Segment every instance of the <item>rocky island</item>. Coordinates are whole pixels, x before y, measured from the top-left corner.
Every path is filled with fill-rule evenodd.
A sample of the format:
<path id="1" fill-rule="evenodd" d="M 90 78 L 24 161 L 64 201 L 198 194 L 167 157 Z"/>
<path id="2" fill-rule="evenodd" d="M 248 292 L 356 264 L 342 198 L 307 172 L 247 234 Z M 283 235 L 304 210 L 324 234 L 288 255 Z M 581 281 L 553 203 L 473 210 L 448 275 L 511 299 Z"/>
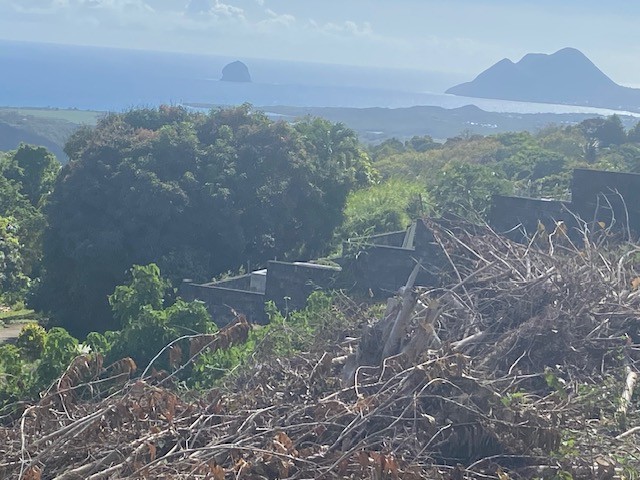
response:
<path id="1" fill-rule="evenodd" d="M 242 83 L 247 83 L 252 81 L 250 73 L 247 65 L 240 61 L 236 61 L 226 65 L 222 71 L 222 76 L 221 81 L 233 82 Z"/>

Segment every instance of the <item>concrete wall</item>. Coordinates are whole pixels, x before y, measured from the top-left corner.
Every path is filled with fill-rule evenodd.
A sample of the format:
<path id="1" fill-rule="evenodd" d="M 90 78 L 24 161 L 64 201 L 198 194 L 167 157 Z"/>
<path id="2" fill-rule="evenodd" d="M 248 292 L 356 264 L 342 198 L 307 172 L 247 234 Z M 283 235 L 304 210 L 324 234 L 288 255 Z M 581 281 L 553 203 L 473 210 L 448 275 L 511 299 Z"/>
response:
<path id="1" fill-rule="evenodd" d="M 343 288 L 372 294 L 376 297 L 388 297 L 397 291 L 400 287 L 404 286 L 417 261 L 422 258 L 426 270 L 421 270 L 416 280 L 416 285 L 436 285 L 438 280 L 436 272 L 439 263 L 421 255 L 413 249 L 374 245 L 370 245 L 342 259 L 341 263 L 343 267 Z"/>
<path id="2" fill-rule="evenodd" d="M 268 319 L 264 311 L 265 299 L 265 295 L 261 293 L 209 285 L 201 285 L 190 283 L 186 283 L 181 286 L 179 294 L 184 299 L 188 301 L 197 299 L 204 302 L 215 323 L 219 326 L 225 325 L 235 318 L 234 310 L 238 313 L 244 314 L 250 322 L 261 324 L 266 324 Z"/>
<path id="3" fill-rule="evenodd" d="M 625 231 L 628 227 L 637 235 L 640 231 L 640 175 L 624 173 L 579 169 L 575 169 L 572 186 L 572 203 L 582 218 L 589 222 L 596 221 L 605 223 L 608 228 L 615 218 L 614 229 Z"/>
<path id="4" fill-rule="evenodd" d="M 422 220 L 418 220 L 403 235 L 402 242 L 398 242 L 398 246 L 393 246 L 377 244 L 361 245 L 343 244 L 343 258 L 339 261 L 343 267 L 341 287 L 355 291 L 372 294 L 376 297 L 386 297 L 396 292 L 400 287 L 404 286 L 417 261 L 422 261 L 423 268 L 416 279 L 416 285 L 427 286 L 436 285 L 439 280 L 439 274 L 444 265 L 440 247 L 437 243 L 431 231 Z"/>
<path id="5" fill-rule="evenodd" d="M 543 224 L 548 232 L 552 232 L 556 226 L 556 222 L 563 221 L 568 226 L 570 231 L 577 225 L 571 212 L 574 208 L 572 204 L 561 201 L 494 195 L 488 223 L 498 232 L 516 241 L 525 241 L 531 238 L 537 231 L 539 221 Z"/>
<path id="6" fill-rule="evenodd" d="M 314 290 L 337 288 L 340 274 L 340 268 L 336 267 L 299 262 L 291 263 L 274 261 L 270 261 L 267 268 L 266 299 L 274 302 L 280 311 L 293 310 L 304 308 L 308 297 Z"/>
<path id="7" fill-rule="evenodd" d="M 239 290 L 250 290 L 251 276 L 248 274 L 239 276 L 226 278 L 222 280 L 214 282 L 207 283 L 202 285 L 210 286 L 214 286 L 227 288 Z"/>
<path id="8" fill-rule="evenodd" d="M 392 232 L 354 239 L 350 239 L 350 243 L 360 244 L 364 243 L 368 244 L 381 245 L 401 247 L 405 238 L 407 230 L 402 230 L 400 231 Z"/>
<path id="9" fill-rule="evenodd" d="M 281 311 L 304 308 L 308 296 L 316 289 L 344 288 L 381 297 L 389 296 L 403 286 L 417 261 L 421 261 L 424 267 L 416 281 L 416 285 L 430 286 L 439 284 L 442 272 L 448 272 L 448 265 L 433 234 L 423 221 L 419 220 L 406 230 L 354 240 L 343 245 L 342 272 L 339 268 L 301 262 L 291 263 L 273 261 L 268 264 L 265 286 L 264 272 L 256 272 L 252 275 L 245 275 L 220 282 L 201 285 L 184 282 L 180 292 L 184 299 L 199 299 L 205 302 L 216 323 L 222 325 L 234 318 L 231 308 L 247 316 L 251 322 L 266 323 L 268 319 L 264 313 L 264 301 L 273 301 Z M 569 235 L 575 239 L 577 223 L 573 214 L 577 214 L 587 221 L 603 221 L 609 226 L 614 216 L 619 229 L 640 232 L 640 175 L 578 169 L 573 172 L 572 202 L 501 196 L 494 196 L 489 222 L 495 230 L 517 241 L 527 240 L 536 233 L 540 221 L 548 232 L 552 232 L 560 220 L 568 227 Z"/>

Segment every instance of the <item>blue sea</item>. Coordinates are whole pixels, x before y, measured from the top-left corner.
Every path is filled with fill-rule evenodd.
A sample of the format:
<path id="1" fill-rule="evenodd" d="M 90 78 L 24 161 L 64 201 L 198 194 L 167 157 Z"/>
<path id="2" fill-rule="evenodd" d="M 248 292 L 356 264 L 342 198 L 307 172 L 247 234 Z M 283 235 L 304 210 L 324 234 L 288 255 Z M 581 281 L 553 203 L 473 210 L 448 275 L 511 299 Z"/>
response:
<path id="1" fill-rule="evenodd" d="M 128 108 L 163 104 L 188 104 L 233 105 L 248 102 L 261 107 L 280 105 L 307 107 L 384 107 L 393 108 L 426 105 L 454 108 L 472 104 L 488 111 L 523 113 L 597 113 L 608 114 L 614 111 L 594 108 L 459 97 L 440 93 L 451 86 L 470 79 L 459 76 L 427 71 L 356 67 L 337 65 L 204 55 L 18 42 L 0 40 L 0 106 L 67 108 L 107 111 L 120 111 Z M 246 84 L 219 81 L 223 67 L 234 60 L 242 60 L 248 67 L 254 82 Z"/>

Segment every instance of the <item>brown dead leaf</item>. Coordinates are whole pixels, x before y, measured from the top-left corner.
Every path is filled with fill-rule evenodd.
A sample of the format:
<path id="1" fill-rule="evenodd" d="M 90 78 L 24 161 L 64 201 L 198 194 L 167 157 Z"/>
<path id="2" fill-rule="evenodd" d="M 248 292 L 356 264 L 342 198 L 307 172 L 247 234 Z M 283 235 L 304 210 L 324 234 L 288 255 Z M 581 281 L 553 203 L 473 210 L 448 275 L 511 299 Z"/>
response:
<path id="1" fill-rule="evenodd" d="M 368 413 L 374 405 L 375 399 L 373 396 L 367 397 L 360 396 L 356 402 L 353 408 L 355 412 L 363 414 Z"/>
<path id="2" fill-rule="evenodd" d="M 30 466 L 24 473 L 22 479 L 25 480 L 41 480 L 42 470 L 37 466 Z"/>
<path id="3" fill-rule="evenodd" d="M 278 432 L 275 436 L 273 441 L 275 450 L 279 453 L 297 456 L 297 452 L 294 447 L 293 441 L 283 432 Z"/>
<path id="4" fill-rule="evenodd" d="M 225 472 L 224 468 L 219 465 L 217 465 L 215 461 L 211 461 L 208 465 L 209 472 L 206 478 L 209 480 L 225 480 Z"/>
<path id="5" fill-rule="evenodd" d="M 148 444 L 149 452 L 149 461 L 152 462 L 156 459 L 156 457 L 157 449 L 155 445 L 151 443 Z"/>
<path id="6" fill-rule="evenodd" d="M 360 451 L 359 453 L 355 455 L 355 459 L 358 464 L 364 469 L 368 467 L 370 465 L 371 459 L 369 455 L 369 454 L 364 451 Z"/>

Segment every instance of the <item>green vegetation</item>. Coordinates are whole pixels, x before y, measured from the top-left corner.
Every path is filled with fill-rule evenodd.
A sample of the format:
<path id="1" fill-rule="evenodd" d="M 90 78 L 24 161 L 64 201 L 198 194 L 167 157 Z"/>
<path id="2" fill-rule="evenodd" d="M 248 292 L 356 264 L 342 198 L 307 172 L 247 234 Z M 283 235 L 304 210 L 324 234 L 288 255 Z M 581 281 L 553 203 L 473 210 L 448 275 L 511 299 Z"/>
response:
<path id="1" fill-rule="evenodd" d="M 640 172 L 640 151 L 638 125 L 625 132 L 620 118 L 615 115 L 607 118 L 593 118 L 571 126 L 548 126 L 534 134 L 526 132 L 504 133 L 488 136 L 465 134 L 448 140 L 438 147 L 426 141 L 427 149 L 416 148 L 413 141 L 388 140 L 370 150 L 370 155 L 383 178 L 397 178 L 422 182 L 432 197 L 438 212 L 451 211 L 468 216 L 486 212 L 490 196 L 497 193 L 512 193 L 523 196 L 564 199 L 568 196 L 572 169 L 577 167 L 630 172 Z"/>
<path id="2" fill-rule="evenodd" d="M 0 321 L 8 323 L 22 320 L 33 319 L 35 315 L 35 311 L 26 308 L 22 308 L 18 307 L 13 309 L 9 309 L 5 311 L 0 311 Z"/>
<path id="3" fill-rule="evenodd" d="M 46 222 L 43 210 L 51 191 L 60 166 L 56 159 L 45 148 L 21 145 L 18 149 L 4 154 L 0 153 L 0 304 L 13 304 L 23 301 L 26 294 L 33 281 L 39 277 L 42 253 L 42 238 Z"/>
<path id="4" fill-rule="evenodd" d="M 131 280 L 129 284 L 116 287 L 115 291 L 109 298 L 114 318 L 120 322 L 120 330 L 108 332 L 103 336 L 95 332 L 91 337 L 92 346 L 114 361 L 126 357 L 132 357 L 137 365 L 146 366 L 163 347 L 179 337 L 196 334 L 212 333 L 218 330 L 202 302 L 186 302 L 180 299 L 165 307 L 168 282 L 161 278 L 159 269 L 154 263 L 146 266 L 134 266 L 131 270 Z M 170 369 L 171 365 L 168 356 L 155 363 L 157 368 Z M 189 358 L 180 359 L 180 365 Z M 184 348 L 185 356 L 188 349 Z"/>
<path id="5" fill-rule="evenodd" d="M 47 210 L 49 223 L 44 252 L 44 274 L 34 305 L 50 314 L 52 321 L 77 333 L 115 328 L 106 299 L 131 265 L 156 262 L 173 282 L 188 278 L 205 280 L 249 262 L 256 267 L 273 258 L 288 259 L 314 258 L 330 251 L 334 230 L 340 225 L 346 196 L 355 188 L 368 185 L 374 177 L 369 161 L 352 131 L 341 125 L 313 118 L 294 125 L 273 121 L 246 106 L 203 114 L 190 113 L 178 107 L 137 110 L 102 118 L 95 129 L 81 129 L 67 142 L 66 151 L 72 161 L 61 174 Z"/>
<path id="6" fill-rule="evenodd" d="M 420 182 L 392 178 L 370 187 L 352 192 L 347 199 L 344 211 L 344 221 L 339 230 L 340 238 L 349 238 L 401 230 L 405 228 L 410 223 L 412 219 L 429 213 L 431 202 L 429 195 L 424 186 Z"/>
<path id="7" fill-rule="evenodd" d="M 307 350 L 319 339 L 331 334 L 332 330 L 338 329 L 347 322 L 343 314 L 336 306 L 334 299 L 328 293 L 315 292 L 309 297 L 306 308 L 283 315 L 272 303 L 266 306 L 270 321 L 268 325 L 251 329 L 247 341 L 229 348 L 212 351 L 204 351 L 196 360 L 188 381 L 189 385 L 199 389 L 211 388 L 223 379 L 228 380 L 229 374 L 240 374 L 242 369 L 255 362 L 266 361 L 270 358 L 281 356 L 290 356 Z"/>
<path id="8" fill-rule="evenodd" d="M 215 333 L 218 329 L 201 302 L 186 302 L 180 299 L 168 300 L 173 292 L 167 280 L 162 278 L 158 266 L 151 264 L 146 266 L 133 266 L 128 283 L 118 286 L 109 298 L 113 316 L 122 326 L 117 330 L 102 333 L 90 332 L 82 344 L 63 328 L 55 327 L 47 331 L 35 322 L 24 325 L 15 345 L 0 345 L 0 409 L 22 399 L 32 398 L 62 374 L 73 359 L 80 355 L 87 355 L 87 361 L 94 361 L 99 355 L 108 365 L 128 357 L 143 369 L 152 364 L 155 369 L 180 372 L 179 378 L 187 381 L 191 387 L 207 388 L 245 364 L 251 358 L 267 358 L 274 355 L 290 355 L 308 348 L 322 335 L 344 322 L 344 318 L 334 306 L 332 297 L 319 291 L 311 296 L 305 309 L 284 315 L 277 311 L 273 305 L 267 306 L 271 323 L 266 326 L 252 329 L 246 342 L 225 349 L 205 350 L 195 357 L 190 357 L 189 338 Z M 173 345 L 172 353 L 162 349 L 169 344 Z"/>
<path id="9" fill-rule="evenodd" d="M 43 146 L 55 154 L 60 162 L 66 162 L 67 158 L 63 151 L 64 144 L 72 134 L 76 130 L 82 125 L 94 125 L 101 114 L 97 112 L 89 112 L 74 110 L 15 108 L 0 108 L 0 150 L 11 150 L 17 148 L 20 143 L 28 143 Z"/>
<path id="10" fill-rule="evenodd" d="M 33 398 L 41 391 L 45 389 L 64 372 L 74 358 L 81 353 L 79 342 L 65 330 L 59 327 L 53 328 L 46 332 L 44 328 L 33 323 L 24 326 L 17 340 L 16 345 L 6 344 L 0 345 L 0 411 L 16 402 Z"/>
<path id="11" fill-rule="evenodd" d="M 345 389 L 339 374 L 363 325 L 384 314 L 381 305 L 362 309 L 340 294 L 313 293 L 304 310 L 284 313 L 267 304 L 270 324 L 252 327 L 238 319 L 236 336 L 218 328 L 202 302 L 184 302 L 173 287 L 185 277 L 203 281 L 242 268 L 248 261 L 254 269 L 273 258 L 293 260 L 317 258 L 334 250 L 346 238 L 403 229 L 415 216 L 454 213 L 475 221 L 485 219 L 494 193 L 566 198 L 573 167 L 640 172 L 640 123 L 627 132 L 617 117 L 593 119 L 571 126 L 549 126 L 535 133 L 466 134 L 438 143 L 428 136 L 389 140 L 367 150 L 345 125 L 311 117 L 294 124 L 272 121 L 247 105 L 198 115 L 176 107 L 134 110 L 101 118 L 95 127 L 80 127 L 65 145 L 71 161 L 63 168 L 45 148 L 26 145 L 0 155 L 0 320 L 42 318 L 44 322 L 26 324 L 13 344 L 0 344 L 0 410 L 14 414 L 45 393 L 46 401 L 76 408 L 88 397 L 96 404 L 105 401 L 131 377 L 146 372 L 145 381 L 129 385 L 122 408 L 107 405 L 100 420 L 126 411 L 145 422 L 144 403 L 171 424 L 180 395 L 211 388 L 213 416 L 243 413 L 240 430 L 272 421 L 271 399 L 281 412 L 290 412 L 289 398 L 295 398 L 306 425 L 319 425 L 302 441 L 319 446 L 327 431 L 333 435 L 327 445 L 360 439 L 367 426 L 359 421 L 373 412 L 381 434 L 408 420 L 406 445 L 421 437 L 428 447 L 436 437 L 453 435 L 454 459 L 469 445 L 495 448 L 469 430 L 449 431 L 452 425 L 474 425 L 476 413 L 488 425 L 533 432 L 523 445 L 549 427 L 553 432 L 541 452 L 553 452 L 559 464 L 552 474 L 567 479 L 569 458 L 588 440 L 577 427 L 556 433 L 555 414 L 537 418 L 536 409 L 555 413 L 556 403 L 567 404 L 619 434 L 637 420 L 637 398 L 627 412 L 618 413 L 630 342 L 637 344 L 637 329 L 628 310 L 611 315 L 610 306 L 635 298 L 637 262 L 622 274 L 620 258 L 575 251 L 576 270 L 563 273 L 544 264 L 532 270 L 521 261 L 524 255 L 550 262 L 555 257 L 484 239 L 489 256 L 471 244 L 449 243 L 452 262 L 465 261 L 461 276 L 474 275 L 480 261 L 498 270 L 465 285 L 464 298 L 454 295 L 438 322 L 416 317 L 414 334 L 441 336 L 416 353 L 422 366 L 406 370 L 398 356 L 388 357 L 379 373 L 361 369 L 357 388 Z M 571 301 L 580 314 L 566 314 L 575 325 L 544 315 L 551 308 L 561 309 L 573 291 L 583 295 L 582 277 L 590 271 L 598 281 L 617 277 L 614 302 L 608 283 L 584 294 L 600 313 L 585 318 L 583 298 Z M 599 373 L 609 370 L 601 385 L 548 356 L 567 350 L 567 360 L 586 350 Z M 479 382 L 472 377 L 489 360 L 515 376 L 490 395 L 492 382 Z M 461 338 L 478 333 L 492 337 L 465 348 L 484 353 L 471 361 L 455 349 Z M 447 405 L 437 401 L 420 412 L 417 399 L 424 391 L 430 402 L 449 390 Z M 614 459 L 629 478 L 638 472 L 626 456 Z M 583 267 L 591 255 L 607 263 L 600 271 Z M 624 322 L 624 335 L 603 333 L 618 321 Z M 293 447 L 281 447 L 281 459 L 295 459 Z M 357 460 L 364 471 L 371 467 L 369 452 Z M 527 369 L 537 357 L 543 366 L 534 376 Z M 512 265 L 484 260 L 514 255 Z M 466 302 L 480 302 L 481 309 L 465 314 Z M 542 311 L 532 291 L 550 303 Z M 597 342 L 575 350 L 579 338 Z M 506 358 L 492 343 L 510 346 Z M 361 340 L 379 343 L 380 331 Z M 520 326 L 517 335 L 496 328 Z M 195 405 L 180 407 L 180 415 L 189 415 Z M 123 372 L 111 367 L 125 361 L 130 367 Z M 566 344 L 544 342 L 548 338 L 572 340 Z M 194 422 L 186 422 L 170 428 L 175 433 Z M 429 313 L 428 292 L 420 308 Z M 572 281 L 566 287 L 557 283 L 560 277 Z M 482 237 L 468 239 L 482 246 Z M 266 452 L 273 443 L 259 446 Z M 149 395 L 136 397 L 143 388 Z"/>
<path id="12" fill-rule="evenodd" d="M 80 127 L 64 147 L 72 161 L 58 178 L 59 164 L 41 147 L 23 146 L 0 157 L 0 262 L 3 303 L 17 303 L 28 298 L 30 305 L 50 318 L 50 324 L 63 326 L 78 335 L 122 327 L 112 315 L 107 298 L 132 265 L 156 263 L 175 285 L 183 278 L 205 281 L 248 264 L 258 268 L 271 258 L 294 260 L 316 258 L 336 250 L 342 239 L 404 228 L 414 216 L 449 212 L 475 219 L 485 217 L 494 193 L 566 199 L 573 167 L 583 167 L 640 172 L 640 126 L 626 132 L 619 117 L 588 119 L 575 126 L 548 126 L 535 133 L 500 133 L 486 137 L 467 133 L 438 144 L 430 136 L 415 136 L 405 141 L 391 139 L 365 151 L 353 131 L 338 123 L 308 117 L 296 123 L 274 122 L 248 105 L 201 114 L 174 107 L 133 110 L 100 118 L 95 126 Z M 43 111 L 42 116 L 58 115 L 53 111 Z"/>

